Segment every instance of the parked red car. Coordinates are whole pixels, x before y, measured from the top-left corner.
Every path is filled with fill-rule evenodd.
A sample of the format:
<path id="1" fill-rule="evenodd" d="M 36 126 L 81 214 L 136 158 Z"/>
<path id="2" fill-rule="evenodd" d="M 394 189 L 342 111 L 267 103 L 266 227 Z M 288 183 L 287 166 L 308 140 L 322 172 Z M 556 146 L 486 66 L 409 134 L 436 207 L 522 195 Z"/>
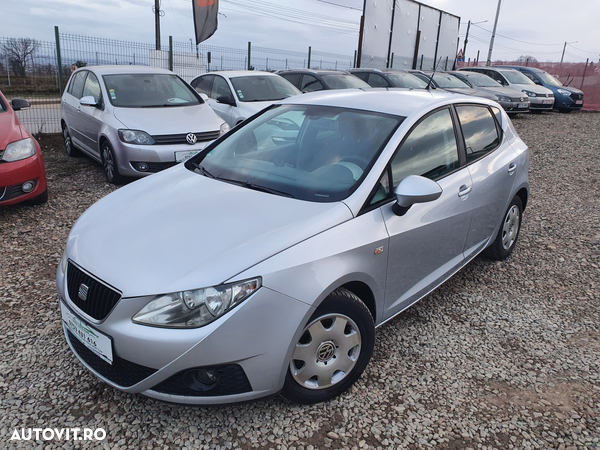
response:
<path id="1" fill-rule="evenodd" d="M 15 111 L 31 106 L 27 101 L 20 99 L 13 99 L 10 104 L 0 91 L 0 206 L 6 206 L 20 202 L 27 201 L 31 204 L 39 204 L 47 202 L 48 197 L 46 179 L 42 154 L 39 144 L 18 118 Z"/>

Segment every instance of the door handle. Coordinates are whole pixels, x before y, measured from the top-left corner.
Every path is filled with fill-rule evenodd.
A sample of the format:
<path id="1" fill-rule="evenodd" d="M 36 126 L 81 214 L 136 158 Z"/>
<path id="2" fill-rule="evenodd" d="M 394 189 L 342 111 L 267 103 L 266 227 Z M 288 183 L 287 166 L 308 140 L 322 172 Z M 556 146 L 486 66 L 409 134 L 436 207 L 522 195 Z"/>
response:
<path id="1" fill-rule="evenodd" d="M 515 163 L 511 163 L 508 168 L 508 171 L 509 175 L 513 175 L 517 168 L 517 164 Z"/>
<path id="2" fill-rule="evenodd" d="M 472 190 L 472 186 L 470 186 L 462 185 L 459 189 L 458 195 L 459 197 L 463 197 L 469 194 Z"/>

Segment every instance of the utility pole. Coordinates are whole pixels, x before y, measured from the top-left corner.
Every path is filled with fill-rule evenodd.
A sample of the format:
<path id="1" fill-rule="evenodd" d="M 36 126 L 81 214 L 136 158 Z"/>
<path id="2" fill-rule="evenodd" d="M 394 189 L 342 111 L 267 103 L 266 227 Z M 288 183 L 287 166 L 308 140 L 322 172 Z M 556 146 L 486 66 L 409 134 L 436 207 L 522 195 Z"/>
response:
<path id="1" fill-rule="evenodd" d="M 567 44 L 577 43 L 578 41 L 567 42 L 565 41 L 563 48 L 563 50 L 560 63 L 562 65 Z"/>
<path id="2" fill-rule="evenodd" d="M 491 65 L 491 61 L 493 46 L 494 41 L 496 32 L 497 24 L 498 22 L 501 5 L 502 0 L 498 0 L 498 4 L 493 30 L 490 42 L 490 45 L 487 59 L 486 66 L 490 66 Z"/>
<path id="3" fill-rule="evenodd" d="M 468 40 L 468 38 L 471 22 L 469 19 L 466 33 L 465 40 L 463 50 L 463 57 L 466 58 L 466 51 Z M 489 21 L 487 20 L 484 21 L 476 22 L 473 23 L 474 25 L 487 22 Z"/>
<path id="4" fill-rule="evenodd" d="M 160 9 L 160 0 L 155 0 L 155 4 L 153 10 L 153 11 L 155 15 L 155 32 L 156 46 L 156 50 L 161 50 L 160 26 L 160 16 L 162 11 Z"/>

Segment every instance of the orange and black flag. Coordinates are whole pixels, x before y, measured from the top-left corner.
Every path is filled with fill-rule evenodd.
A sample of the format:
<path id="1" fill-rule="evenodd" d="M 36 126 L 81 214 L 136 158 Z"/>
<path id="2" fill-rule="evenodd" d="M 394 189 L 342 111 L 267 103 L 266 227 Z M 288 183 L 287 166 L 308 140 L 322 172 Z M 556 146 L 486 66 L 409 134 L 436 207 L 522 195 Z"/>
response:
<path id="1" fill-rule="evenodd" d="M 213 35 L 217 28 L 218 22 L 217 18 L 218 14 L 218 0 L 192 0 L 193 8 L 194 21 L 196 40 L 196 46 Z"/>

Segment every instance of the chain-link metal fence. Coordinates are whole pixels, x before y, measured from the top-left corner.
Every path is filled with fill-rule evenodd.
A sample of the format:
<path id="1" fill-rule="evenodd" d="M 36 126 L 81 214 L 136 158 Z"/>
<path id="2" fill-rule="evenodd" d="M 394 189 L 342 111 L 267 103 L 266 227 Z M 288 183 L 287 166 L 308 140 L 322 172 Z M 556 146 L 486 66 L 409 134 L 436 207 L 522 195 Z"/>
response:
<path id="1" fill-rule="evenodd" d="M 61 33 L 55 27 L 55 41 L 44 41 L 25 38 L 12 38 L 0 37 L 0 89 L 9 100 L 16 97 L 23 98 L 31 103 L 31 108 L 18 112 L 19 117 L 33 133 L 60 132 L 60 97 L 73 69 L 84 66 L 113 64 L 120 65 L 140 65 L 170 69 L 189 82 L 194 78 L 208 71 L 233 70 L 260 70 L 273 71 L 311 67 L 344 70 L 354 66 L 354 56 L 313 51 L 308 45 L 306 53 L 261 47 L 255 47 L 248 43 L 248 48 L 240 49 L 200 44 L 196 46 L 191 42 L 175 42 L 171 38 L 158 49 L 152 44 Z"/>

